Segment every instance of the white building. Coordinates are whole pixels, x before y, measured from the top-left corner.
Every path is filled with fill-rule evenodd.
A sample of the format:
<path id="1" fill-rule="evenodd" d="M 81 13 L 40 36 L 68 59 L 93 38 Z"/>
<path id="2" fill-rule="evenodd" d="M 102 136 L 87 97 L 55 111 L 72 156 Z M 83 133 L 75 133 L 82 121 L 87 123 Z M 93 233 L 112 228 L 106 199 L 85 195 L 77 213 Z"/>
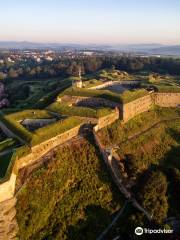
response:
<path id="1" fill-rule="evenodd" d="M 11 63 L 12 63 L 16 62 L 10 58 L 9 56 L 7 60 L 7 61 Z"/>
<path id="2" fill-rule="evenodd" d="M 49 56 L 45 58 L 47 61 L 52 61 L 53 59 L 53 58 Z"/>

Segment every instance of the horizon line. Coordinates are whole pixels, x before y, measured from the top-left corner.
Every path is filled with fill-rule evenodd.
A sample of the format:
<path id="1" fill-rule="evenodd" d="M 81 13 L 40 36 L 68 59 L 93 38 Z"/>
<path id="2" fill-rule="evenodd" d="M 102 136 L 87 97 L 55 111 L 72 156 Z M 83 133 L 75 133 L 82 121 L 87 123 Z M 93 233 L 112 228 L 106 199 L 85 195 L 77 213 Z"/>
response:
<path id="1" fill-rule="evenodd" d="M 119 43 L 114 43 L 108 42 L 110 43 L 106 43 L 100 42 L 102 43 L 96 42 L 72 42 L 66 41 L 68 42 L 54 41 L 43 41 L 19 40 L 1 40 L 0 38 L 0 42 L 8 42 L 21 43 L 25 43 L 42 44 L 60 44 L 64 45 L 68 44 L 83 45 L 154 45 L 171 46 L 176 46 L 180 45 L 180 44 L 176 43 L 168 43 L 150 42 L 137 42 Z"/>

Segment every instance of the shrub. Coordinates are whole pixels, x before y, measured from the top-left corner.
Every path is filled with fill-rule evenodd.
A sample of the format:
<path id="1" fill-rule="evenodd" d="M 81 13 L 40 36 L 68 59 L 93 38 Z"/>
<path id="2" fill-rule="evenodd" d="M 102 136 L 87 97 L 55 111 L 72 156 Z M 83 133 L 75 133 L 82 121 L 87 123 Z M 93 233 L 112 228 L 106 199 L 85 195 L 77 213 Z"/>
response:
<path id="1" fill-rule="evenodd" d="M 138 189 L 139 190 L 138 195 L 139 200 L 141 201 L 144 208 L 152 215 L 153 219 L 156 223 L 161 224 L 166 217 L 167 215 L 168 208 L 168 204 L 166 195 L 167 189 L 167 181 L 166 177 L 162 172 L 158 171 L 151 171 L 146 174 L 148 175 L 143 177 L 143 181 L 141 181 L 140 186 Z"/>

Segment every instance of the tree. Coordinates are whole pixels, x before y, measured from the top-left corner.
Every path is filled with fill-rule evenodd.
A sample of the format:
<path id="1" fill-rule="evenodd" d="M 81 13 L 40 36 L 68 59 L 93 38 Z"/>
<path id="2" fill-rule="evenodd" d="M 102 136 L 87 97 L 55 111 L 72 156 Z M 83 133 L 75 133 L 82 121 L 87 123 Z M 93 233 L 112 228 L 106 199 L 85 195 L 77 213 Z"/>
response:
<path id="1" fill-rule="evenodd" d="M 168 204 L 166 195 L 167 189 L 167 180 L 165 175 L 161 172 L 157 170 L 151 170 L 144 176 L 143 177 L 143 183 L 141 178 L 141 187 L 139 186 L 140 189 L 138 194 L 138 198 L 145 209 L 151 214 L 152 214 L 153 219 L 156 223 L 161 224 L 166 217 L 167 215 L 168 208 Z"/>
<path id="2" fill-rule="evenodd" d="M 173 207 L 171 210 L 170 208 L 172 216 L 176 216 L 179 215 L 180 211 L 180 178 L 180 170 L 176 168 L 169 168 L 167 171 L 167 177 L 169 181 L 168 190 L 169 188 L 169 202 Z"/>
<path id="3" fill-rule="evenodd" d="M 8 73 L 8 77 L 11 78 L 17 78 L 18 77 L 18 73 L 15 71 L 17 70 L 15 70 L 12 68 L 11 68 Z"/>
<path id="4" fill-rule="evenodd" d="M 79 67 L 77 63 L 76 62 L 72 62 L 68 67 L 66 71 L 66 73 L 70 76 L 78 76 Z"/>
<path id="5" fill-rule="evenodd" d="M 139 168 L 138 163 L 138 162 L 135 157 L 134 155 L 130 154 L 126 154 L 125 157 L 124 163 L 125 169 L 129 177 L 137 176 L 136 175 L 137 173 Z"/>
<path id="6" fill-rule="evenodd" d="M 5 74 L 2 72 L 0 72 L 0 80 L 3 80 L 5 78 Z"/>

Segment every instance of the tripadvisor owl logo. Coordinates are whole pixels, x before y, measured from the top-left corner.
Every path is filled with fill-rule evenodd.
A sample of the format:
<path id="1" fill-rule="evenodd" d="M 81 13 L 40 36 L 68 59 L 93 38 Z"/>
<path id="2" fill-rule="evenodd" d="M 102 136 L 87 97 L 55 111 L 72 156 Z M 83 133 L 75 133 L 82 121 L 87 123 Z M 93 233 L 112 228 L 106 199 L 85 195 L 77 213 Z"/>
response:
<path id="1" fill-rule="evenodd" d="M 143 233 L 143 228 L 139 227 L 136 227 L 135 232 L 136 235 L 142 235 Z"/>
<path id="2" fill-rule="evenodd" d="M 136 227 L 135 229 L 135 233 L 136 235 L 149 234 L 163 234 L 161 233 L 165 234 L 169 234 L 173 233 L 173 229 L 154 229 L 144 228 L 144 229 L 141 227 Z"/>

